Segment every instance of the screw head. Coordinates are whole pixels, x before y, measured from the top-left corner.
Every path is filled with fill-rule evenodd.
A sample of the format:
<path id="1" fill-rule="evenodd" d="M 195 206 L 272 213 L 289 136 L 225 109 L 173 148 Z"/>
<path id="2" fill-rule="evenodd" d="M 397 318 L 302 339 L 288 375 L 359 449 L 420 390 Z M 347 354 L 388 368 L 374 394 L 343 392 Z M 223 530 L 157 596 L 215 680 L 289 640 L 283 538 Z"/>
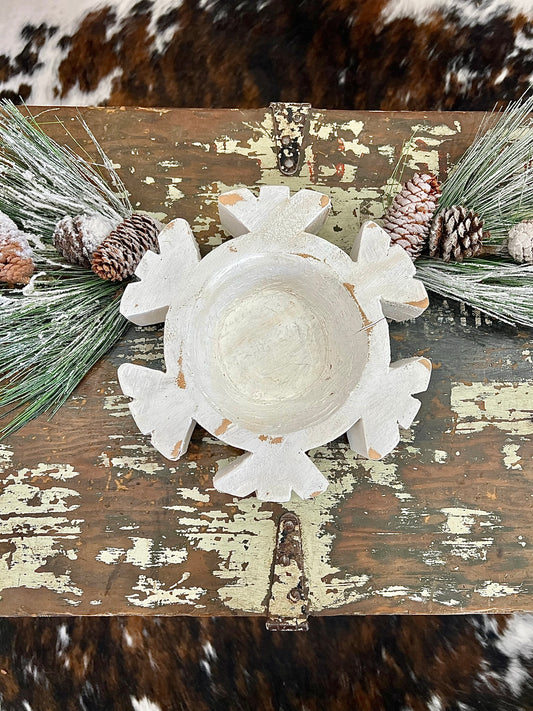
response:
<path id="1" fill-rule="evenodd" d="M 301 593 L 299 589 L 295 587 L 290 590 L 287 596 L 290 601 L 294 603 L 297 603 L 301 598 Z"/>

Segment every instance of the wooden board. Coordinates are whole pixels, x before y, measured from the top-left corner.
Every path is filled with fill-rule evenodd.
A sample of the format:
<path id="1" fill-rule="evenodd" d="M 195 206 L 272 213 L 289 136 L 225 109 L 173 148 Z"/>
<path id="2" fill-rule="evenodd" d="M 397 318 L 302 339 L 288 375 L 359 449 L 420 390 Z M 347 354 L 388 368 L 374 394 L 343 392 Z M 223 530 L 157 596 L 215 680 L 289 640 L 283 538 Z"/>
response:
<path id="1" fill-rule="evenodd" d="M 116 368 L 125 361 L 162 368 L 162 337 L 157 327 L 132 327 L 124 341 L 93 369 L 67 404 L 50 423 L 42 417 L 2 444 L 0 451 L 0 615 L 86 614 L 265 615 L 277 522 L 284 511 L 292 511 L 300 517 L 311 614 L 410 613 L 452 613 L 533 609 L 532 332 L 501 326 L 433 297 L 429 310 L 415 322 L 391 325 L 393 359 L 421 355 L 434 361 L 433 376 L 415 424 L 394 453 L 378 463 L 355 458 L 344 438 L 309 454 L 331 483 L 326 493 L 311 501 L 292 500 L 286 505 L 261 503 L 254 497 L 238 500 L 214 491 L 212 477 L 219 465 L 239 453 L 196 428 L 187 455 L 177 463 L 165 460 L 138 431 L 117 382 Z M 82 112 L 124 179 L 135 206 L 152 212 L 165 221 L 181 216 L 189 221 L 204 253 L 225 239 L 217 220 L 217 195 L 238 186 L 287 183 L 293 191 L 310 186 L 330 195 L 334 210 L 320 234 L 348 251 L 361 221 L 381 215 L 383 193 L 402 145 L 416 131 L 408 166 L 444 172 L 472 140 L 481 116 L 473 114 L 374 113 L 313 111 L 300 175 L 284 179 L 277 170 L 269 110 L 155 110 L 87 109 Z M 74 108 L 56 110 L 75 133 Z M 62 128 L 52 123 L 45 130 L 61 138 Z"/>

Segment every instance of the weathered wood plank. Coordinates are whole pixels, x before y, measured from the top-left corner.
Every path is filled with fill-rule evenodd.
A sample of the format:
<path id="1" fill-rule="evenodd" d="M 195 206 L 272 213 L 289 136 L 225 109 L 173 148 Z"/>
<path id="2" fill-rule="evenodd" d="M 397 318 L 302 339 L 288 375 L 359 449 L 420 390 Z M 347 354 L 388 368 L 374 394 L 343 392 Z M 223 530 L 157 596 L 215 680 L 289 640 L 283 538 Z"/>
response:
<path id="1" fill-rule="evenodd" d="M 2 444 L 0 458 L 0 614 L 180 614 L 207 615 L 264 614 L 277 521 L 284 509 L 294 511 L 301 521 L 311 614 L 416 612 L 435 613 L 533 609 L 532 333 L 492 324 L 478 315 L 464 312 L 434 296 L 430 309 L 416 322 L 391 325 L 393 359 L 421 354 L 432 359 L 435 369 L 414 429 L 405 433 L 398 450 L 380 463 L 357 459 L 343 438 L 310 454 L 331 483 L 327 492 L 311 502 L 293 498 L 287 506 L 261 503 L 254 498 L 235 500 L 214 490 L 211 477 L 221 463 L 238 454 L 197 428 L 185 458 L 168 463 L 138 431 L 117 382 L 116 369 L 124 361 L 161 368 L 162 338 L 158 328 L 132 328 L 123 342 L 93 369 L 64 408 L 49 422 L 39 419 Z M 443 114 L 314 112 L 300 175 L 284 179 L 276 169 L 271 116 L 266 110 L 236 111 L 87 109 L 83 113 L 104 148 L 116 163 L 135 204 L 167 221 L 177 216 L 189 220 L 204 253 L 225 238 L 217 223 L 217 194 L 241 185 L 286 184 L 293 190 L 315 186 L 332 197 L 333 211 L 320 235 L 348 250 L 362 220 L 381 214 L 383 193 L 402 144 L 417 130 L 408 166 L 444 171 L 471 141 L 481 117 L 474 114 Z M 73 108 L 57 110 L 78 137 Z M 60 138 L 62 129 L 50 123 L 46 130 Z"/>

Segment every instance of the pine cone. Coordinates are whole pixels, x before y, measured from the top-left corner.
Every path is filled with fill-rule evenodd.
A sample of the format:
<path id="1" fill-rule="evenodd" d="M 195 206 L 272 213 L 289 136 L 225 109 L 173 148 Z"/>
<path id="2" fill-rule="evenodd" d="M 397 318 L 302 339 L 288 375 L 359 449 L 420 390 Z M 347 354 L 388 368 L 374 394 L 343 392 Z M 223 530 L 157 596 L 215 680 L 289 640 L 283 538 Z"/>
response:
<path id="1" fill-rule="evenodd" d="M 55 247 L 62 256 L 70 263 L 90 268 L 93 254 L 101 243 L 120 222 L 120 220 L 111 220 L 96 213 L 91 215 L 81 214 L 74 217 L 66 216 L 57 223 L 52 240 Z"/>
<path id="2" fill-rule="evenodd" d="M 6 215 L 0 212 L 0 281 L 10 284 L 27 284 L 34 271 L 33 252 L 25 233 L 19 230 L 14 222 Z"/>
<path id="3" fill-rule="evenodd" d="M 133 275 L 143 255 L 149 250 L 159 253 L 159 248 L 157 238 L 162 227 L 160 223 L 147 215 L 135 213 L 123 220 L 102 243 L 93 255 L 92 270 L 103 279 L 114 281 L 121 281 Z"/>
<path id="4" fill-rule="evenodd" d="M 402 190 L 398 193 L 383 219 L 383 228 L 391 235 L 391 243 L 396 243 L 403 247 L 414 260 L 420 255 L 424 248 L 429 235 L 431 221 L 441 192 L 440 183 L 435 175 L 416 173 L 411 180 L 406 182 Z"/>
<path id="5" fill-rule="evenodd" d="M 509 253 L 516 262 L 533 264 L 533 220 L 527 220 L 513 226 L 510 231 L 508 237 L 508 249 Z"/>
<path id="6" fill-rule="evenodd" d="M 457 261 L 461 261 L 465 258 L 477 256 L 481 251 L 484 235 L 483 228 L 484 220 L 476 213 L 463 206 L 453 206 L 443 210 L 432 226 L 429 239 L 429 252 L 431 257 L 437 257 L 448 263 L 452 258 Z"/>

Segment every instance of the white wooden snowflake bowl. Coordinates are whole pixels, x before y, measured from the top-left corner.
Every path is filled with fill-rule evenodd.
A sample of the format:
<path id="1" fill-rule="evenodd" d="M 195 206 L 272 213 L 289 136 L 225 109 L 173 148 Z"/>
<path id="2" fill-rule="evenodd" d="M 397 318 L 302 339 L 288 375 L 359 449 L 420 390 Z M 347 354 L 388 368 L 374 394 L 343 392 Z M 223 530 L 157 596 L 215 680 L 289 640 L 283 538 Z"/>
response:
<path id="1" fill-rule="evenodd" d="M 132 322 L 143 325 L 165 321 L 165 373 L 130 364 L 119 367 L 119 378 L 124 394 L 133 398 L 129 407 L 141 432 L 150 433 L 152 443 L 165 457 L 176 460 L 186 452 L 195 421 L 223 441 L 248 452 L 217 472 L 213 480 L 217 490 L 241 497 L 256 492 L 260 500 L 289 501 L 292 489 L 304 499 L 325 491 L 328 482 L 304 452 L 348 432 L 349 446 L 362 456 L 379 460 L 399 443 L 399 425 L 409 428 L 421 404 L 411 394 L 426 390 L 432 365 L 423 357 L 391 363 L 387 317 L 398 320 L 416 317 L 429 305 L 424 285 L 413 278 L 416 269 L 407 253 L 400 246 L 391 246 L 388 235 L 373 222 L 364 223 L 350 255 L 315 235 L 326 219 L 330 206 L 327 196 L 305 189 L 291 197 L 287 187 L 265 186 L 257 198 L 247 189 L 234 190 L 219 197 L 221 226 L 235 237 L 200 259 L 197 244 L 187 222 L 179 218 L 166 226 L 159 235 L 160 254 L 146 253 L 135 273 L 141 280 L 126 287 L 120 310 Z"/>

